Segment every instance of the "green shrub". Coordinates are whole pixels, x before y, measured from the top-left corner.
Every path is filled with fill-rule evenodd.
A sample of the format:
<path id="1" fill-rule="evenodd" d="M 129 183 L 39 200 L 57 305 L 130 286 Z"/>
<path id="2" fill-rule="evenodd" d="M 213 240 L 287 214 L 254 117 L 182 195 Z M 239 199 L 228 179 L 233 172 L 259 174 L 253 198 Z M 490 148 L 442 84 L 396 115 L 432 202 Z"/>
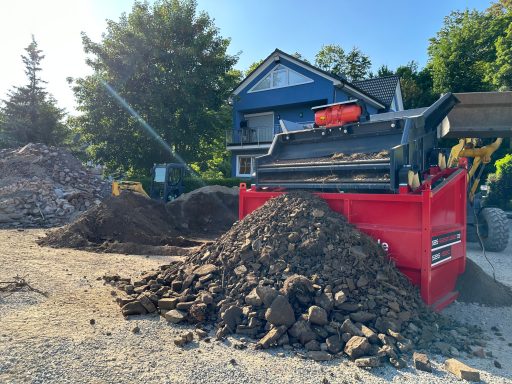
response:
<path id="1" fill-rule="evenodd" d="M 489 190 L 485 205 L 498 207 L 507 210 L 512 210 L 512 154 L 507 154 L 506 156 L 496 161 L 495 165 L 496 169 L 496 173 L 488 175 L 487 182 Z"/>

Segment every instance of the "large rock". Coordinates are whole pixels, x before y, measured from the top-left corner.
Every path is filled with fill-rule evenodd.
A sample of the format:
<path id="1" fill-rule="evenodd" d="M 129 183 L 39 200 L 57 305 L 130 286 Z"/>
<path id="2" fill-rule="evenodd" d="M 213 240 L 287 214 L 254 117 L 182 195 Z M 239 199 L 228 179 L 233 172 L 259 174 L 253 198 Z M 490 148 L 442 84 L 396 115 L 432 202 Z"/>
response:
<path id="1" fill-rule="evenodd" d="M 268 286 L 260 286 L 256 287 L 256 292 L 259 297 L 265 306 L 266 307 L 270 307 L 270 306 L 274 300 L 278 295 L 279 294 L 277 290 L 272 287 Z"/>
<path id="2" fill-rule="evenodd" d="M 283 326 L 276 327 L 272 329 L 261 339 L 260 339 L 256 345 L 257 349 L 261 348 L 265 349 L 278 342 L 279 338 L 286 332 L 287 328 L 287 327 L 283 325 Z"/>
<path id="3" fill-rule="evenodd" d="M 429 358 L 424 354 L 416 352 L 413 353 L 413 357 L 414 367 L 418 370 L 419 370 L 427 372 L 432 372 L 432 367 Z"/>
<path id="4" fill-rule="evenodd" d="M 122 307 L 122 313 L 124 316 L 133 315 L 142 315 L 147 313 L 147 311 L 140 301 L 136 300 L 137 301 L 133 301 L 126 304 Z"/>
<path id="5" fill-rule="evenodd" d="M 222 313 L 221 317 L 224 322 L 229 328 L 231 332 L 235 332 L 237 325 L 241 323 L 243 312 L 241 308 L 237 306 L 233 305 L 228 308 Z"/>
<path id="6" fill-rule="evenodd" d="M 365 337 L 357 336 L 353 336 L 347 343 L 345 346 L 344 351 L 350 358 L 354 359 L 365 356 L 370 347 L 370 345 Z"/>
<path id="7" fill-rule="evenodd" d="M 179 310 L 174 309 L 165 313 L 164 318 L 168 321 L 175 324 L 179 323 L 185 320 L 187 316 L 188 315 L 184 312 Z"/>
<path id="8" fill-rule="evenodd" d="M 281 325 L 285 325 L 289 327 L 295 323 L 295 315 L 292 307 L 288 301 L 287 298 L 279 294 L 274 300 L 271 305 L 267 310 L 265 314 L 265 319 L 272 324 L 277 326 Z"/>
<path id="9" fill-rule="evenodd" d="M 301 319 L 295 322 L 288 332 L 290 336 L 295 338 L 299 340 L 301 344 L 305 344 L 310 341 L 316 339 L 316 334 L 311 328 L 307 321 Z"/>
<path id="10" fill-rule="evenodd" d="M 353 336 L 364 336 L 364 334 L 359 328 L 354 325 L 350 319 L 346 319 L 343 323 L 341 327 L 342 332 L 344 333 L 348 333 Z"/>
<path id="11" fill-rule="evenodd" d="M 480 375 L 479 371 L 470 367 L 455 359 L 452 358 L 445 361 L 445 369 L 449 372 L 453 374 L 457 377 L 464 380 L 472 381 L 476 382 L 480 381 Z"/>
<path id="12" fill-rule="evenodd" d="M 245 298 L 245 300 L 246 304 L 251 305 L 256 307 L 261 306 L 263 302 L 261 298 L 259 296 L 256 291 L 256 288 L 254 288 Z"/>
<path id="13" fill-rule="evenodd" d="M 342 350 L 343 346 L 343 343 L 341 338 L 339 335 L 335 334 L 330 336 L 326 339 L 327 349 L 329 352 L 334 354 L 338 353 Z"/>
<path id="14" fill-rule="evenodd" d="M 199 277 L 207 275 L 213 273 L 217 271 L 218 267 L 213 264 L 206 264 L 197 268 L 192 272 Z"/>
<path id="15" fill-rule="evenodd" d="M 371 356 L 367 357 L 364 357 L 358 358 L 354 360 L 355 365 L 362 368 L 363 367 L 369 367 L 371 368 L 380 366 L 380 360 L 381 359 L 376 356 Z"/>
<path id="16" fill-rule="evenodd" d="M 168 310 L 175 309 L 178 302 L 178 299 L 176 298 L 163 298 L 159 300 L 158 301 L 158 307 L 162 310 Z"/>
<path id="17" fill-rule="evenodd" d="M 308 320 L 313 324 L 322 325 L 320 326 L 328 324 L 328 315 L 325 309 L 321 307 L 314 305 L 316 306 L 311 306 L 308 310 Z"/>

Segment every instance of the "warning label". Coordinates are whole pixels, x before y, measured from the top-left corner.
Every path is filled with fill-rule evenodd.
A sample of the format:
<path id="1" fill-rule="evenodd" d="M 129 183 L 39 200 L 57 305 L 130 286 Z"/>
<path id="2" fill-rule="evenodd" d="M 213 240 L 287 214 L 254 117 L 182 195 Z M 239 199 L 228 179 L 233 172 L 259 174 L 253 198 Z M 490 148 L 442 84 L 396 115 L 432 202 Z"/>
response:
<path id="1" fill-rule="evenodd" d="M 447 260 L 451 259 L 452 254 L 451 251 L 451 245 L 449 248 L 445 248 L 435 251 L 432 252 L 432 266 L 436 265 Z"/>
<path id="2" fill-rule="evenodd" d="M 461 242 L 461 233 L 460 231 L 457 231 L 444 234 L 443 234 L 432 237 L 432 251 L 435 251 Z"/>

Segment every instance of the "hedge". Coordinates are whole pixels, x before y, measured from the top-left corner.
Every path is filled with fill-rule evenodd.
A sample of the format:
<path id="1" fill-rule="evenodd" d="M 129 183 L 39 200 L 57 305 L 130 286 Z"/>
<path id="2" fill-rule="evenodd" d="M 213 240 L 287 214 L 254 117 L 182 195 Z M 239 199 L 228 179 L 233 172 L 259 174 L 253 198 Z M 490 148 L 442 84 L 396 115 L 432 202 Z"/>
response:
<path id="1" fill-rule="evenodd" d="M 509 154 L 501 159 L 497 160 L 495 164 L 496 168 L 496 174 L 490 174 L 487 180 L 487 184 L 489 188 L 488 196 L 485 203 L 489 206 L 495 206 L 507 210 L 512 210 L 512 154 Z"/>

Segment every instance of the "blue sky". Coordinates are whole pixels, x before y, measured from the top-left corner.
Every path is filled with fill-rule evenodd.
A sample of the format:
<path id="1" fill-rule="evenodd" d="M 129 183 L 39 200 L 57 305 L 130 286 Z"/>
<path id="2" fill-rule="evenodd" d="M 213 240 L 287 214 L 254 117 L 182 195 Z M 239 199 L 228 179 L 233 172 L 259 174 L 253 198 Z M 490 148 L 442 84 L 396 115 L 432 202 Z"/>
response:
<path id="1" fill-rule="evenodd" d="M 198 0 L 198 9 L 206 11 L 213 17 L 223 36 L 231 38 L 230 53 L 242 52 L 237 68 L 244 70 L 253 62 L 265 57 L 277 47 L 292 54 L 295 50 L 311 61 L 323 44 L 338 44 L 347 50 L 355 45 L 372 58 L 374 70 L 384 63 L 393 69 L 414 59 L 422 66 L 426 65 L 428 41 L 442 26 L 443 20 L 452 10 L 470 8 L 485 10 L 492 1 L 475 0 L 387 1 L 281 0 Z M 75 106 L 73 95 L 66 81 L 67 76 L 78 77 L 86 75 L 91 72 L 84 62 L 85 56 L 82 49 L 80 32 L 85 31 L 94 41 L 99 41 L 106 25 L 105 19 L 117 19 L 122 12 L 129 12 L 134 0 L 29 0 L 7 1 L 1 0 L 0 5 L 0 41 L 2 48 L 2 55 L 0 83 L 0 100 L 12 86 L 24 84 L 25 80 L 20 56 L 34 34 L 45 54 L 42 76 L 47 82 L 48 89 L 56 98 L 61 106 L 73 114 Z"/>

